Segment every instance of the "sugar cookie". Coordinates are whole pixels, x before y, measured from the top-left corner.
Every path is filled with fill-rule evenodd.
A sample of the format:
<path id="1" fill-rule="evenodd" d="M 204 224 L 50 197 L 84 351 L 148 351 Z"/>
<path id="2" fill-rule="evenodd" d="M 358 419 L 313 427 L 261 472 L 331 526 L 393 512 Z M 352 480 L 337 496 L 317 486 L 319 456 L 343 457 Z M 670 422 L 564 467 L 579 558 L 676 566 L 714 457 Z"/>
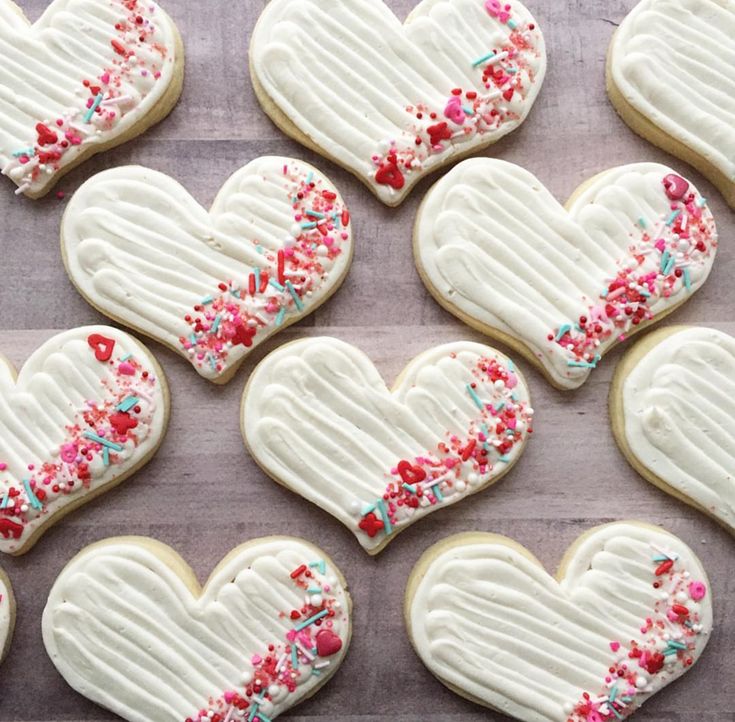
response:
<path id="1" fill-rule="evenodd" d="M 2 569 L 0 569 L 0 663 L 5 659 L 9 651 L 12 640 L 15 623 L 16 608 L 12 588 L 9 579 Z"/>

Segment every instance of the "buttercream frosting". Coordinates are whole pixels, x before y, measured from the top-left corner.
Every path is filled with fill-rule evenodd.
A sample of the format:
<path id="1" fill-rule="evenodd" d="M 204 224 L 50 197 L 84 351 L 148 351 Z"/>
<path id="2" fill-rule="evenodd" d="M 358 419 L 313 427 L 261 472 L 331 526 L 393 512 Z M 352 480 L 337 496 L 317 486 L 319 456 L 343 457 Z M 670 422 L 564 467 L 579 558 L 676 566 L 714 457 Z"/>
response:
<path id="1" fill-rule="evenodd" d="M 0 551 L 12 554 L 24 553 L 49 523 L 86 497 L 94 495 L 133 471 L 148 459 L 158 446 L 165 431 L 168 412 L 166 382 L 145 347 L 124 332 L 105 326 L 89 326 L 64 332 L 49 339 L 29 357 L 16 379 L 14 370 L 6 360 L 0 364 Z"/>
<path id="2" fill-rule="evenodd" d="M 407 610 L 409 631 L 420 658 L 440 680 L 478 701 L 523 722 L 608 722 L 626 718 L 654 694 L 687 671 L 703 652 L 712 628 L 711 596 L 705 572 L 695 554 L 679 539 L 663 531 L 633 523 L 621 522 L 597 528 L 580 539 L 565 560 L 562 581 L 555 580 L 524 550 L 503 537 L 477 534 L 444 543 L 427 552 L 428 563 L 420 562 L 422 576 L 409 591 Z"/>
<path id="3" fill-rule="evenodd" d="M 334 185 L 311 165 L 287 158 L 262 157 L 241 168 L 223 185 L 209 213 L 200 206 L 181 185 L 165 174 L 142 167 L 124 167 L 102 172 L 85 183 L 71 200 L 62 223 L 62 241 L 68 273 L 83 295 L 98 309 L 168 345 L 189 360 L 201 375 L 211 380 L 225 379 L 250 351 L 279 330 L 310 313 L 340 285 L 352 258 L 352 225 L 349 212 Z"/>
<path id="4" fill-rule="evenodd" d="M 242 425 L 245 441 L 256 460 L 272 476 L 303 497 L 322 507 L 354 532 L 363 548 L 372 554 L 382 549 L 399 531 L 437 509 L 452 504 L 483 488 L 508 470 L 519 457 L 532 430 L 533 411 L 526 386 L 510 359 L 489 347 L 469 342 L 450 343 L 424 352 L 407 366 L 394 390 L 390 392 L 373 364 L 359 349 L 336 339 L 323 337 L 292 342 L 272 353 L 253 371 L 242 402 Z"/>
<path id="5" fill-rule="evenodd" d="M 337 570 L 319 549 L 297 538 L 273 537 L 252 541 L 231 552 L 216 569 L 200 594 L 192 574 L 170 548 L 148 539 L 124 538 L 108 540 L 85 549 L 61 572 L 50 593 L 43 617 L 43 638 L 49 656 L 65 680 L 81 694 L 131 722 L 191 722 L 272 720 L 313 693 L 333 675 L 345 657 L 350 637 L 350 599 Z"/>
<path id="6" fill-rule="evenodd" d="M 423 175 L 467 153 L 489 145 L 517 128 L 525 119 L 538 94 L 546 71 L 545 45 L 541 31 L 529 11 L 517 0 L 507 5 L 499 0 L 425 0 L 417 5 L 403 25 L 381 0 L 270 0 L 253 33 L 250 52 L 252 73 L 257 84 L 303 137 L 365 181 L 383 202 L 396 206 Z"/>
<path id="7" fill-rule="evenodd" d="M 716 253 L 717 235 L 714 220 L 705 200 L 693 185 L 665 166 L 651 163 L 632 164 L 606 171 L 584 184 L 565 209 L 535 177 L 517 165 L 494 159 L 473 159 L 459 164 L 430 190 L 418 216 L 415 234 L 416 259 L 425 282 L 442 303 L 460 316 L 520 341 L 557 386 L 571 390 L 583 384 L 609 348 L 625 338 L 641 324 L 649 322 L 689 298 L 707 279 Z"/>

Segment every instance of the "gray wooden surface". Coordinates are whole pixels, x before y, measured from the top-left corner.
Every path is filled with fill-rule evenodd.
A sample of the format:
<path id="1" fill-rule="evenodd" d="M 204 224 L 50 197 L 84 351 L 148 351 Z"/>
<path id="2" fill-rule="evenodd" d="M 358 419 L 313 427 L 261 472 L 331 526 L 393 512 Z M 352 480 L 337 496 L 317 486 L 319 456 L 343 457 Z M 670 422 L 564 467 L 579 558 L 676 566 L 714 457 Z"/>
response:
<path id="1" fill-rule="evenodd" d="M 44 654 L 39 622 L 48 590 L 63 565 L 83 546 L 112 534 L 147 534 L 174 546 L 204 579 L 223 554 L 242 541 L 266 534 L 297 534 L 323 546 L 347 574 L 355 600 L 355 641 L 341 671 L 320 694 L 283 718 L 329 722 L 460 722 L 505 719 L 452 695 L 425 670 L 409 647 L 402 620 L 402 596 L 407 575 L 424 548 L 448 534 L 475 529 L 504 533 L 527 545 L 552 570 L 566 546 L 592 525 L 626 517 L 661 523 L 688 542 L 702 558 L 713 579 L 717 628 L 698 667 L 635 715 L 639 722 L 730 722 L 735 719 L 735 576 L 735 541 L 710 520 L 649 486 L 629 468 L 614 445 L 606 417 L 606 393 L 620 350 L 610 355 L 585 387 L 572 395 L 554 391 L 523 362 L 537 412 L 537 432 L 518 466 L 497 487 L 431 517 L 404 534 L 377 559 L 369 559 L 337 521 L 268 480 L 247 455 L 238 428 L 239 398 L 248 374 L 258 360 L 282 342 L 309 334 L 330 334 L 354 343 L 370 354 L 389 381 L 413 355 L 432 345 L 460 338 L 479 338 L 430 300 L 413 266 L 410 237 L 417 204 L 431 182 L 426 180 L 400 210 L 384 209 L 354 178 L 283 137 L 257 107 L 246 70 L 248 37 L 265 0 L 162 0 L 184 34 L 187 50 L 187 76 L 183 99 L 169 119 L 146 136 L 90 162 L 63 180 L 60 187 L 69 193 L 93 173 L 112 166 L 139 162 L 175 176 L 205 205 L 229 174 L 258 154 L 273 153 L 300 156 L 321 166 L 340 186 L 356 221 L 357 245 L 353 269 L 341 292 L 316 314 L 259 349 L 226 389 L 207 384 L 181 359 L 157 345 L 150 345 L 169 376 L 173 397 L 171 430 L 155 459 L 132 480 L 61 521 L 25 558 L 0 560 L 12 579 L 18 599 L 18 623 L 12 652 L 0 671 L 0 721 L 5 722 L 96 722 L 115 718 L 68 689 Z M 614 28 L 635 0 L 528 0 L 547 37 L 550 72 L 538 103 L 526 125 L 495 149 L 494 154 L 529 167 L 562 200 L 586 177 L 613 165 L 647 159 L 682 165 L 637 138 L 620 122 L 605 97 L 603 77 L 605 50 Z M 64 204 L 53 197 L 37 202 L 14 198 L 9 182 L 0 182 L 1 350 L 19 365 L 52 332 L 104 320 L 76 294 L 61 265 L 57 227 Z M 735 334 L 733 217 L 712 186 L 687 167 L 681 167 L 709 197 L 720 227 L 721 249 L 709 284 L 670 322 L 712 325 Z M 23 6 L 34 19 L 47 0 L 27 0 Z M 401 17 L 411 8 L 412 0 L 389 0 Z"/>

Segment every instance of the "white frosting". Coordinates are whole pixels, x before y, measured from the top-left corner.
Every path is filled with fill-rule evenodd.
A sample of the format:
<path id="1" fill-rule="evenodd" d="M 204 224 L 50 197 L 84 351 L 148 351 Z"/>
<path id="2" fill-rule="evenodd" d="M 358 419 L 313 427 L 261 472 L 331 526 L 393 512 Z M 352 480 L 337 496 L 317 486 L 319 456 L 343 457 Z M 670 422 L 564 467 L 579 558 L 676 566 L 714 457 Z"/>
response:
<path id="1" fill-rule="evenodd" d="M 371 552 L 379 551 L 397 532 L 431 512 L 464 498 L 502 475 L 522 453 L 533 413 L 525 384 L 512 370 L 512 361 L 491 348 L 470 342 L 447 344 L 425 352 L 409 364 L 391 393 L 368 357 L 349 344 L 327 337 L 293 342 L 273 352 L 254 370 L 243 398 L 242 427 L 246 443 L 257 462 L 279 481 L 332 514 L 355 533 L 362 547 Z M 494 381 L 478 367 L 501 369 L 503 378 Z M 399 463 L 422 468 L 400 474 Z M 379 520 L 384 526 L 371 536 L 368 527 Z"/>
<path id="2" fill-rule="evenodd" d="M 12 367 L 6 362 L 0 365 L 0 551 L 13 554 L 23 553 L 47 524 L 83 499 L 125 476 L 147 459 L 157 447 L 164 433 L 167 416 L 166 384 L 145 347 L 124 332 L 105 326 L 91 326 L 67 331 L 48 340 L 28 358 L 16 380 Z M 104 362 L 97 359 L 88 339 L 96 335 L 115 342 L 110 359 Z M 130 418 L 130 427 L 117 431 L 116 423 Z M 106 439 L 108 446 L 94 440 L 89 434 Z"/>
<path id="3" fill-rule="evenodd" d="M 735 3 L 731 0 L 643 0 L 622 22 L 613 39 L 610 51 L 610 71 L 615 85 L 626 101 L 665 133 L 686 146 L 713 165 L 731 181 L 735 182 Z"/>
<path id="4" fill-rule="evenodd" d="M 155 3 L 149 0 L 54 0 L 35 24 L 29 24 L 12 0 L 0 0 L 0 169 L 19 186 L 19 190 L 35 196 L 45 193 L 54 184 L 59 171 L 131 132 L 150 114 L 155 114 L 158 103 L 178 80 L 174 71 L 184 62 L 177 55 L 178 33 L 173 23 Z M 42 124 L 56 139 L 46 141 L 46 133 L 38 133 L 37 124 Z M 99 112 L 89 107 L 101 93 Z"/>
<path id="5" fill-rule="evenodd" d="M 0 660 L 1 662 L 9 646 L 13 629 L 14 615 L 12 589 L 10 588 L 9 581 L 0 568 Z"/>
<path id="6" fill-rule="evenodd" d="M 270 99 L 309 140 L 368 184 L 384 202 L 396 206 L 425 174 L 462 154 L 485 147 L 517 128 L 525 119 L 536 98 L 546 73 L 545 40 L 532 16 L 518 0 L 512 0 L 509 16 L 503 9 L 506 4 L 491 0 L 425 0 L 417 5 L 403 26 L 383 0 L 273 0 L 269 1 L 252 35 L 250 54 L 252 74 Z M 394 150 L 405 185 L 397 189 L 376 179 L 376 172 Z M 428 128 L 446 122 L 451 138 L 432 139 Z M 487 69 L 498 72 L 497 78 L 485 77 Z M 455 111 L 444 112 L 451 101 Z M 459 101 L 453 90 L 462 90 Z"/>
<path id="7" fill-rule="evenodd" d="M 735 339 L 717 330 L 706 328 L 686 328 L 666 337 L 645 354 L 628 374 L 622 387 L 625 439 L 632 453 L 640 464 L 672 488 L 705 509 L 731 529 L 735 531 L 735 482 L 732 477 L 735 463 Z"/>
<path id="8" fill-rule="evenodd" d="M 309 314 L 343 281 L 352 257 L 352 223 L 342 200 L 333 184 L 309 164 L 285 158 L 266 157 L 255 160 L 234 174 L 223 186 L 209 213 L 199 205 L 180 184 L 164 174 L 141 167 L 121 167 L 98 174 L 85 183 L 71 200 L 61 225 L 64 254 L 70 276 L 85 297 L 100 310 L 170 346 L 187 358 L 206 379 L 217 380 L 241 362 L 248 352 L 286 325 Z M 249 330 L 246 346 L 238 341 L 238 325 Z M 278 283 L 278 253 L 284 254 L 283 279 Z M 257 286 L 251 295 L 250 282 Z"/>
<path id="9" fill-rule="evenodd" d="M 714 258 L 717 240 L 713 218 L 697 190 L 689 186 L 690 203 L 673 203 L 664 190 L 663 179 L 673 173 L 668 167 L 649 163 L 614 168 L 590 180 L 565 210 L 532 173 L 501 160 L 473 159 L 458 165 L 430 190 L 418 217 L 415 238 L 417 261 L 425 280 L 450 310 L 519 340 L 535 357 L 556 385 L 569 389 L 582 385 L 601 356 L 634 328 L 624 307 L 645 311 L 644 322 L 688 298 L 708 277 Z M 616 316 L 608 318 L 609 286 L 626 269 L 632 269 L 623 286 L 633 279 L 647 296 L 629 304 L 620 295 L 615 303 Z M 595 334 L 588 342 L 578 324 L 581 316 L 601 326 L 602 335 Z M 673 225 L 666 225 L 676 204 L 678 213 Z M 706 251 L 697 251 L 696 242 L 701 239 Z M 572 333 L 574 350 L 567 348 Z M 645 286 L 636 282 L 646 276 Z"/>
<path id="10" fill-rule="evenodd" d="M 315 692 L 337 669 L 345 656 L 350 636 L 350 599 L 336 572 L 319 549 L 303 541 L 282 536 L 253 541 L 233 551 L 213 573 L 200 596 L 193 596 L 191 585 L 182 579 L 181 559 L 171 559 L 172 550 L 150 540 L 129 538 L 113 539 L 84 549 L 62 572 L 51 591 L 43 616 L 43 637 L 48 654 L 62 676 L 78 692 L 130 722 L 180 722 L 210 719 L 214 712 L 231 722 L 251 719 L 260 693 L 251 694 L 258 683 L 265 687 L 267 697 L 257 705 L 264 718 L 273 719 Z M 312 651 L 312 644 L 321 650 L 320 634 L 336 635 L 342 642 L 340 650 L 323 656 Z M 331 614 L 304 628 L 294 643 L 304 649 L 294 651 L 296 666 L 291 653 L 293 630 L 317 614 L 321 606 Z M 234 694 L 251 702 L 242 714 L 235 707 Z M 313 587 L 324 590 L 319 601 L 305 591 Z M 304 564 L 310 576 L 290 577 Z M 277 674 L 268 671 L 268 658 L 276 661 Z M 291 618 L 292 609 L 300 612 L 296 621 Z M 314 607 L 304 599 L 321 602 Z M 295 688 L 289 693 L 284 680 Z"/>
<path id="11" fill-rule="evenodd" d="M 536 561 L 500 537 L 479 538 L 427 553 L 436 553 L 407 603 L 410 636 L 421 659 L 439 679 L 482 703 L 523 722 L 571 722 L 616 718 L 612 712 L 597 717 L 578 712 L 585 692 L 593 702 L 612 696 L 622 720 L 660 689 L 687 671 L 686 659 L 697 660 L 706 645 L 712 626 L 711 600 L 705 572 L 693 552 L 677 537 L 632 523 L 621 522 L 592 530 L 573 550 L 561 583 L 550 577 Z M 667 654 L 661 671 L 647 668 L 650 657 L 669 648 L 668 639 L 689 648 L 676 654 Z M 693 629 L 666 617 L 675 603 L 687 607 Z M 660 552 L 677 558 L 671 571 L 656 577 Z M 701 581 L 706 591 L 704 598 L 694 602 L 689 584 Z M 628 657 L 634 646 L 647 653 L 646 659 Z M 628 666 L 622 679 L 616 674 L 622 663 Z M 657 626 L 648 630 L 647 618 Z M 617 668 L 611 680 L 610 668 Z"/>

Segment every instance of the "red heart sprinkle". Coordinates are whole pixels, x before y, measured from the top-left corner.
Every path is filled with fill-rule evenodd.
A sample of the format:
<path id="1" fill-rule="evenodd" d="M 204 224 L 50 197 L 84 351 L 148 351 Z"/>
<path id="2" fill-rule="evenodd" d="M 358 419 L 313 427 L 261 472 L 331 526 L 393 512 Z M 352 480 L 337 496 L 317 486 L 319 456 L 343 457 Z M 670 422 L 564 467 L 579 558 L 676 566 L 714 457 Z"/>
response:
<path id="1" fill-rule="evenodd" d="M 667 197 L 672 200 L 678 200 L 682 199 L 689 189 L 689 183 L 681 177 L 675 174 L 668 174 L 663 181 Z"/>
<path id="2" fill-rule="evenodd" d="M 89 345 L 95 352 L 95 358 L 101 362 L 106 362 L 111 358 L 115 344 L 115 341 L 99 334 L 91 334 L 87 340 Z"/>
<path id="3" fill-rule="evenodd" d="M 404 483 L 412 485 L 425 480 L 427 475 L 424 469 L 417 465 L 413 465 L 406 460 L 399 462 L 397 469 Z"/>
<path id="4" fill-rule="evenodd" d="M 58 138 L 58 135 L 42 123 L 38 123 L 36 126 L 36 130 L 38 135 L 38 144 L 41 146 L 51 145 L 57 142 Z"/>
<path id="5" fill-rule="evenodd" d="M 341 638 L 337 634 L 330 630 L 321 630 L 316 636 L 317 652 L 318 656 L 323 657 L 331 656 L 340 651 L 343 645 Z"/>
<path id="6" fill-rule="evenodd" d="M 382 163 L 375 175 L 375 179 L 378 184 L 387 185 L 397 190 L 403 188 L 405 184 L 405 179 L 394 160 L 389 159 Z"/>

